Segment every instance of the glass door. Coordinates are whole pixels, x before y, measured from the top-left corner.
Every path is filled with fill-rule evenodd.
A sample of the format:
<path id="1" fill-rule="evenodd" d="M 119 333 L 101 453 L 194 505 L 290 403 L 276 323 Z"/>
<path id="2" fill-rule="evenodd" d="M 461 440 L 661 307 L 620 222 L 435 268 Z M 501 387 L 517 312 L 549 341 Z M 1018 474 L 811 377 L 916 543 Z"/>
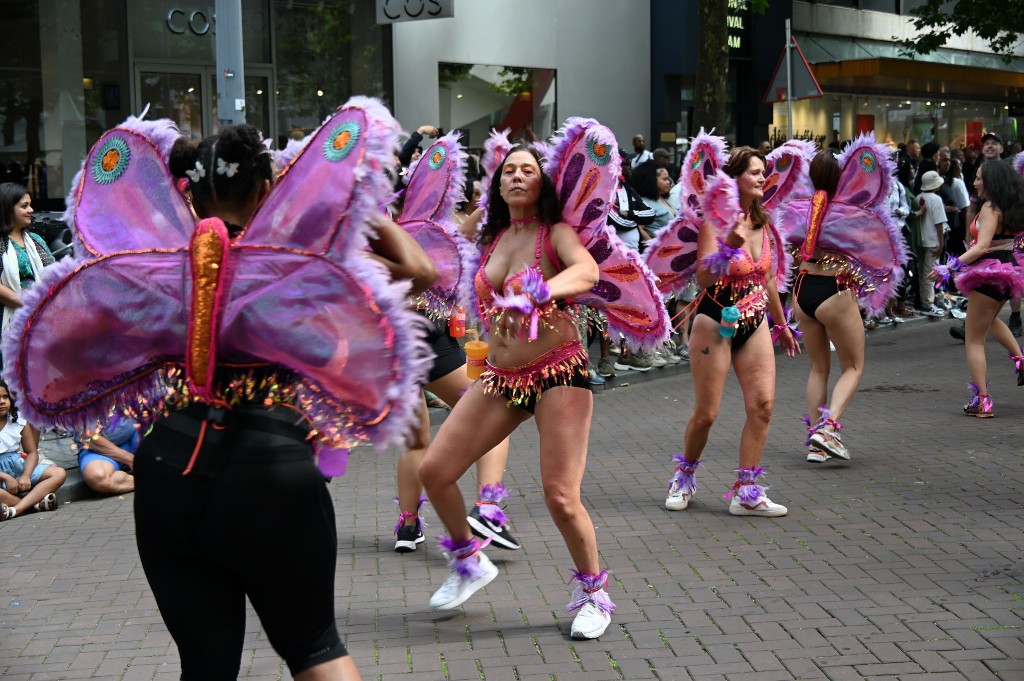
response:
<path id="1" fill-rule="evenodd" d="M 273 139 L 271 96 L 271 78 L 269 69 L 247 68 L 245 78 L 245 114 L 246 122 L 252 125 L 262 132 L 265 137 Z M 211 120 L 216 131 L 218 118 L 217 77 L 216 71 L 212 69 L 208 78 L 212 111 Z"/>
<path id="2" fill-rule="evenodd" d="M 183 135 L 199 140 L 209 133 L 210 122 L 209 91 L 203 84 L 210 81 L 203 76 L 208 69 L 202 67 L 182 68 L 163 65 L 136 65 L 136 111 L 141 112 L 145 107 L 149 106 L 148 119 L 168 118 L 175 122 Z"/>
<path id="3" fill-rule="evenodd" d="M 139 112 L 149 105 L 148 119 L 169 118 L 177 124 L 182 134 L 197 140 L 216 133 L 218 129 L 217 76 L 216 68 L 211 66 L 184 66 L 149 63 L 136 63 L 136 93 L 135 110 Z M 273 138 L 274 113 L 271 69 L 257 67 L 246 71 L 245 82 L 246 121 L 269 137 Z"/>

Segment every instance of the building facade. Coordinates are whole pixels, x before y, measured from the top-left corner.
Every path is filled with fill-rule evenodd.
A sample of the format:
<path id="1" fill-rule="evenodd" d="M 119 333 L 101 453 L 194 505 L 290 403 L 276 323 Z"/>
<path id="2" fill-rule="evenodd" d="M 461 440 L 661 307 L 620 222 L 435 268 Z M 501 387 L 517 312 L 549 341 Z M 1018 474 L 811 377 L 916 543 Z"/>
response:
<path id="1" fill-rule="evenodd" d="M 650 2 L 641 0 L 459 0 L 454 18 L 394 24 L 395 113 L 407 129 L 426 124 L 461 130 L 468 146 L 479 149 L 491 128 L 510 128 L 515 136 L 546 138 L 569 116 L 593 117 L 612 129 L 626 150 L 634 133 L 645 133 L 650 109 Z"/>
<path id="2" fill-rule="evenodd" d="M 0 0 L 7 41 L 0 78 L 0 179 L 27 183 L 38 207 L 60 210 L 72 179 L 88 149 L 104 131 L 148 107 L 148 117 L 173 119 L 184 134 L 199 138 L 215 133 L 218 124 L 215 37 L 218 29 L 212 0 Z M 242 23 L 246 119 L 278 144 L 311 131 L 352 94 L 366 94 L 392 101 L 391 26 L 377 25 L 374 3 L 361 0 L 242 0 Z"/>

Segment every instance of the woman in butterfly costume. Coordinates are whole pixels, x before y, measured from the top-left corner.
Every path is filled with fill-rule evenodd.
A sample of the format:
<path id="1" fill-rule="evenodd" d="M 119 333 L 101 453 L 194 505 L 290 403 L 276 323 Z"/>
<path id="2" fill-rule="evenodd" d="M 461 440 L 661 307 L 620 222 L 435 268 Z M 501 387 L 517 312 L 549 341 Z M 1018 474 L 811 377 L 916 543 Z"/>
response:
<path id="1" fill-rule="evenodd" d="M 864 370 L 865 333 L 859 306 L 864 308 L 869 318 L 883 312 L 902 281 L 907 256 L 900 228 L 888 210 L 888 195 L 894 168 L 888 149 L 869 134 L 861 136 L 837 158 L 829 149 L 817 153 L 809 165 L 809 177 L 814 194 L 786 202 L 776 212 L 790 246 L 798 250 L 799 270 L 793 285 L 795 314 L 811 362 L 806 390 L 807 462 L 820 463 L 832 457 L 848 461 L 851 457 L 841 438 L 841 420 L 857 390 Z M 842 371 L 829 397 L 827 393 L 831 361 L 830 341 L 834 346 Z"/>
<path id="2" fill-rule="evenodd" d="M 394 223 L 374 219 L 390 190 L 381 170 L 392 159 L 398 126 L 379 102 L 355 97 L 313 135 L 275 179 L 270 156 L 252 125 L 223 126 L 219 134 L 198 144 L 184 139 L 170 121 L 131 120 L 103 135 L 88 156 L 69 202 L 78 257 L 49 269 L 14 320 L 15 329 L 3 349 L 24 410 L 37 421 L 95 433 L 114 413 L 123 413 L 152 428 L 136 454 L 135 513 L 139 554 L 162 616 L 179 649 L 183 679 L 237 678 L 245 629 L 245 598 L 253 604 L 271 643 L 297 679 L 359 679 L 359 672 L 338 636 L 333 608 L 337 540 L 333 507 L 323 476 L 340 474 L 346 447 L 399 440 L 409 429 L 424 371 L 425 345 L 418 339 L 418 321 L 404 308 L 408 284 L 391 284 L 399 276 L 429 286 L 434 269 L 416 243 Z M 198 224 L 179 189 L 188 191 Z"/>
<path id="3" fill-rule="evenodd" d="M 533 415 L 540 435 L 540 469 L 546 505 L 573 559 L 576 587 L 568 610 L 579 610 L 569 631 L 574 639 L 597 639 L 608 626 L 614 606 L 606 593 L 607 571 L 600 569 L 595 528 L 580 499 L 592 408 L 587 353 L 581 341 L 576 305 L 594 305 L 604 311 L 613 329 L 622 328 L 634 346 L 661 343 L 667 332 L 667 318 L 648 272 L 605 224 L 619 164 L 611 131 L 589 119 L 569 119 L 549 150 L 545 164 L 534 147 L 511 145 L 503 135 L 493 134 L 483 163 L 492 175 L 485 191 L 487 216 L 478 210 L 469 221 L 481 225 L 477 242 L 484 251 L 474 279 L 475 306 L 491 337 L 486 371 L 457 404 L 429 448 L 419 474 L 435 510 L 450 534 L 441 540 L 450 555 L 451 574 L 429 600 L 433 608 L 455 609 L 499 573 L 481 549 L 485 545 L 472 537 L 456 482 L 471 464 Z"/>
<path id="4" fill-rule="evenodd" d="M 959 258 L 951 256 L 945 266 L 937 267 L 933 278 L 940 281 L 953 277 L 958 289 L 969 298 L 965 323 L 965 351 L 970 378 L 971 400 L 963 407 L 964 415 L 982 418 L 994 417 L 993 401 L 988 391 L 985 340 L 990 333 L 1007 351 L 1016 371 L 1017 385 L 1024 386 L 1024 353 L 1006 324 L 997 316 L 1007 300 L 1024 294 L 1024 155 L 1018 154 L 1015 171 L 999 160 L 985 162 L 977 170 L 974 186 L 984 203 L 969 228 L 970 246 Z"/>
<path id="5" fill-rule="evenodd" d="M 768 161 L 754 148 L 738 147 L 726 156 L 724 139 L 700 132 L 684 162 L 685 204 L 679 218 L 667 227 L 649 249 L 648 261 L 664 293 L 677 293 L 693 272 L 702 290 L 682 314 L 694 316 L 690 339 L 690 358 L 696 400 L 684 436 L 684 452 L 673 457 L 676 467 L 664 506 L 672 511 L 685 510 L 697 490 L 696 471 L 718 412 L 730 366 L 734 369 L 743 393 L 747 419 L 741 435 L 737 479 L 728 495 L 730 514 L 772 517 L 786 515 L 787 508 L 770 500 L 759 480 L 765 471 L 760 464 L 773 410 L 775 379 L 773 342 L 780 339 L 788 356 L 800 352 L 795 333 L 784 321 L 773 327 L 764 323 L 767 312 L 780 321 L 785 318 L 777 287 L 785 284 L 788 265 L 782 237 L 774 227 L 762 202 L 780 200 L 792 190 L 804 149 L 798 146 L 780 147 Z"/>
<path id="6" fill-rule="evenodd" d="M 476 256 L 474 247 L 455 227 L 455 203 L 466 200 L 464 187 L 466 158 L 457 133 L 450 133 L 432 143 L 405 175 L 406 187 L 401 194 L 401 210 L 396 222 L 417 241 L 437 268 L 437 277 L 432 285 L 411 300 L 417 311 L 429 320 L 428 342 L 435 357 L 430 367 L 426 389 L 440 397 L 448 406 L 454 406 L 472 383 L 466 371 L 466 355 L 457 339 L 449 333 L 449 319 L 460 307 L 460 291 L 471 285 Z M 399 456 L 396 477 L 400 515 L 395 528 L 395 551 L 404 553 L 416 550 L 418 544 L 425 541 L 419 511 L 424 500 L 418 470 L 431 440 L 429 418 L 425 402 L 420 412 L 419 426 L 411 433 L 409 445 Z M 505 549 L 516 550 L 521 546 L 510 530 L 507 516 L 500 504 L 511 492 L 502 482 L 510 444 L 507 438 L 477 461 L 478 499 L 467 518 L 474 533 Z"/>

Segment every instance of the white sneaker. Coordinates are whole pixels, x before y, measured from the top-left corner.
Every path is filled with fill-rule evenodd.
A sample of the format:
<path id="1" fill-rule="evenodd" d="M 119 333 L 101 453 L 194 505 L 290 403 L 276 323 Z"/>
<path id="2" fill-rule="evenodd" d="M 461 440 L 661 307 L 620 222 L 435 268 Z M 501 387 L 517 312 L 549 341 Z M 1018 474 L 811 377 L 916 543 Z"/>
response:
<path id="1" fill-rule="evenodd" d="M 839 433 L 825 430 L 819 430 L 812 435 L 810 439 L 811 444 L 816 446 L 821 450 L 832 456 L 845 460 L 850 460 L 850 454 L 842 441 Z"/>
<path id="2" fill-rule="evenodd" d="M 579 610 L 571 626 L 571 638 L 578 640 L 597 639 L 605 632 L 611 621 L 611 616 L 593 602 L 587 602 Z"/>
<path id="3" fill-rule="evenodd" d="M 682 490 L 681 485 L 677 480 L 673 479 L 665 503 L 666 510 L 676 511 L 685 510 L 688 506 L 689 501 L 693 495 L 687 493 Z"/>
<path id="4" fill-rule="evenodd" d="M 666 366 L 669 363 L 664 359 L 659 351 L 656 351 L 648 355 L 645 355 L 645 357 L 648 361 L 652 367 L 658 368 Z"/>
<path id="5" fill-rule="evenodd" d="M 733 515 L 744 516 L 775 517 L 783 516 L 787 514 L 788 510 L 785 506 L 773 502 L 762 492 L 760 498 L 756 504 L 749 506 L 741 502 L 738 494 L 734 494 L 729 509 L 729 513 Z"/>
<path id="6" fill-rule="evenodd" d="M 814 463 L 822 463 L 826 461 L 830 458 L 828 454 L 818 449 L 812 448 L 808 450 L 806 461 Z"/>
<path id="7" fill-rule="evenodd" d="M 456 608 L 466 601 L 476 592 L 492 581 L 498 575 L 498 570 L 482 551 L 477 551 L 477 556 L 482 573 L 475 577 L 464 577 L 454 568 L 442 585 L 431 597 L 429 603 L 432 608 L 447 610 Z M 472 556 L 464 560 L 473 560 Z"/>

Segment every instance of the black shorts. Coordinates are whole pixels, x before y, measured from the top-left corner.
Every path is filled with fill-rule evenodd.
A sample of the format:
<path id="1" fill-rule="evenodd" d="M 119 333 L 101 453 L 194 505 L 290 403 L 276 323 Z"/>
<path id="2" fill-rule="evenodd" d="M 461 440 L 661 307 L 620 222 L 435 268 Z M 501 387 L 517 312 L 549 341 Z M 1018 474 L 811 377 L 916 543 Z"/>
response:
<path id="1" fill-rule="evenodd" d="M 447 322 L 435 322 L 431 320 L 426 340 L 429 345 L 435 357 L 428 375 L 428 382 L 433 382 L 461 368 L 466 362 L 466 355 L 458 340 L 449 335 Z"/>

